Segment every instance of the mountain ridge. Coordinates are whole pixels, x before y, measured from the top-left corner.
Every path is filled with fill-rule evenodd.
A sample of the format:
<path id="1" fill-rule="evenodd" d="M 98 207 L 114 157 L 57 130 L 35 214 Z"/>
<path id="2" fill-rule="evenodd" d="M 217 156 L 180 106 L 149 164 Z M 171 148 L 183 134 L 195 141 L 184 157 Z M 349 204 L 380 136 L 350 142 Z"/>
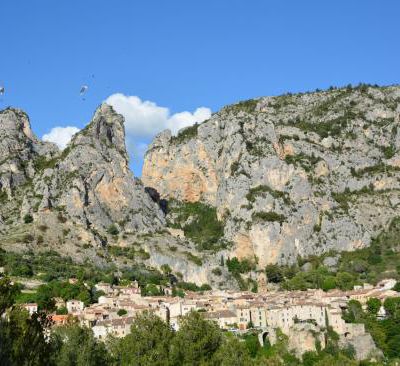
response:
<path id="1" fill-rule="evenodd" d="M 4 249 L 14 251 L 42 251 L 51 249 L 81 262 L 89 260 L 100 265 L 114 262 L 119 269 L 138 264 L 159 269 L 166 265 L 183 280 L 223 288 L 249 288 L 256 282 L 265 284 L 264 267 L 269 264 L 294 264 L 299 258 L 364 248 L 399 215 L 400 193 L 400 132 L 398 128 L 400 116 L 400 86 L 376 87 L 361 85 L 355 88 L 350 87 L 317 92 L 259 98 L 224 107 L 203 123 L 182 129 L 175 137 L 167 130 L 157 135 L 146 152 L 142 178 L 135 178 L 129 168 L 123 117 L 105 103 L 99 107 L 88 125 L 74 136 L 62 152 L 53 144 L 40 141 L 32 132 L 27 115 L 18 109 L 8 109 L 0 112 L 0 154 L 4 157 L 0 163 L 0 243 Z M 240 261 L 243 271 L 239 276 L 223 263 L 232 259 Z"/>

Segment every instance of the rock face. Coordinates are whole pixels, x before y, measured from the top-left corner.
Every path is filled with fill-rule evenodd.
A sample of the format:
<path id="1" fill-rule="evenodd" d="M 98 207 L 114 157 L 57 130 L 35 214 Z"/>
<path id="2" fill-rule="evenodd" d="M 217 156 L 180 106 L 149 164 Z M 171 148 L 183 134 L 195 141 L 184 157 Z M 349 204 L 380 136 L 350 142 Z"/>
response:
<path id="1" fill-rule="evenodd" d="M 140 181 L 134 177 L 129 168 L 125 142 L 124 119 L 109 106 L 104 104 L 97 109 L 91 122 L 81 131 L 74 136 L 65 150 L 61 151 L 53 144 L 40 141 L 32 132 L 27 115 L 20 110 L 8 109 L 0 112 L 0 152 L 2 159 L 0 163 L 0 244 L 3 249 L 15 251 L 33 251 L 54 250 L 77 261 L 89 260 L 99 265 L 114 262 L 121 269 L 134 265 L 159 268 L 167 263 L 185 281 L 200 284 L 207 283 L 215 286 L 219 283 L 226 287 L 235 288 L 236 284 L 223 269 L 216 276 L 211 271 L 219 266 L 220 257 L 199 253 L 193 243 L 185 238 L 183 231 L 166 227 L 165 204 L 155 190 L 146 189 Z M 130 250 L 130 257 L 110 254 L 112 247 L 119 247 L 119 251 Z"/>
<path id="2" fill-rule="evenodd" d="M 269 263 L 292 263 L 298 257 L 333 251 L 355 250 L 369 245 L 372 237 L 378 234 L 399 212 L 400 194 L 400 131 L 399 127 L 400 109 L 400 87 L 371 87 L 361 86 L 356 88 L 334 89 L 329 91 L 261 98 L 226 107 L 201 124 L 181 130 L 175 137 L 168 130 L 159 134 L 149 147 L 145 157 L 142 180 L 146 186 L 156 189 L 162 198 L 193 202 L 199 201 L 216 207 L 219 219 L 224 221 L 224 237 L 235 244 L 229 254 L 241 258 L 257 258 L 260 269 Z"/>
<path id="3" fill-rule="evenodd" d="M 91 123 L 82 131 L 75 136 L 58 161 L 48 168 L 43 169 L 34 180 L 35 191 L 43 196 L 38 208 L 44 210 L 60 206 L 72 220 L 82 223 L 86 228 L 102 232 L 112 224 L 123 226 L 125 232 L 130 233 L 137 232 L 141 233 L 157 231 L 164 225 L 164 217 L 157 204 L 152 201 L 139 182 L 135 180 L 128 166 L 128 159 L 125 144 L 124 122 L 122 116 L 116 114 L 110 106 L 104 104 L 97 110 Z"/>
<path id="4" fill-rule="evenodd" d="M 383 352 L 377 348 L 370 334 L 365 332 L 362 334 L 358 334 L 355 336 L 341 336 L 339 342 L 339 346 L 344 349 L 351 347 L 354 351 L 356 360 L 362 360 L 373 359 L 378 360 L 383 358 Z"/>
<path id="5" fill-rule="evenodd" d="M 21 111 L 9 109 L 0 113 L 0 128 L 2 161 L 0 166 L 1 170 L 0 186 L 4 203 L 12 211 L 18 211 L 20 218 L 30 215 L 43 223 L 51 222 L 54 215 L 58 217 L 59 224 L 72 223 L 83 231 L 87 231 L 88 241 L 94 240 L 98 244 L 105 244 L 108 228 L 113 225 L 127 233 L 146 233 L 158 231 L 164 226 L 164 215 L 158 206 L 145 191 L 143 186 L 133 176 L 129 169 L 125 143 L 124 123 L 122 116 L 116 114 L 110 106 L 104 104 L 99 107 L 89 125 L 83 130 L 74 136 L 67 148 L 61 152 L 52 144 L 40 141 L 32 133 L 27 116 Z M 10 216 L 4 209 L 2 217 Z"/>
<path id="6" fill-rule="evenodd" d="M 0 187 L 2 194 L 11 197 L 13 191 L 16 187 L 25 183 L 34 177 L 35 171 L 34 161 L 40 156 L 50 159 L 58 154 L 58 150 L 56 146 L 52 144 L 43 142 L 36 138 L 32 132 L 28 116 L 21 110 L 10 108 L 0 112 Z"/>
<path id="7" fill-rule="evenodd" d="M 288 333 L 288 349 L 300 359 L 305 352 L 317 352 L 317 351 L 325 348 L 325 341 L 324 334 L 319 327 L 312 324 L 296 324 L 292 327 L 291 327 Z"/>

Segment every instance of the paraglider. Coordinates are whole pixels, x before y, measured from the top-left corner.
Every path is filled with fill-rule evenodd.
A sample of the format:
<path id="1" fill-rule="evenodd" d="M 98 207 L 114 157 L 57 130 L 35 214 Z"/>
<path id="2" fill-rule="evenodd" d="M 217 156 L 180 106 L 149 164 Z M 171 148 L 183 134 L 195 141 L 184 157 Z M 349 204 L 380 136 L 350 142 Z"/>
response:
<path id="1" fill-rule="evenodd" d="M 82 100 L 84 101 L 86 100 L 84 96 L 88 89 L 88 86 L 86 85 L 82 85 L 80 91 L 80 96 L 82 96 Z"/>
<path id="2" fill-rule="evenodd" d="M 4 86 L 0 86 L 0 96 L 3 96 L 5 94 L 5 90 Z"/>
<path id="3" fill-rule="evenodd" d="M 80 94 L 81 96 L 85 94 L 88 89 L 88 86 L 86 85 L 82 85 L 80 90 Z"/>

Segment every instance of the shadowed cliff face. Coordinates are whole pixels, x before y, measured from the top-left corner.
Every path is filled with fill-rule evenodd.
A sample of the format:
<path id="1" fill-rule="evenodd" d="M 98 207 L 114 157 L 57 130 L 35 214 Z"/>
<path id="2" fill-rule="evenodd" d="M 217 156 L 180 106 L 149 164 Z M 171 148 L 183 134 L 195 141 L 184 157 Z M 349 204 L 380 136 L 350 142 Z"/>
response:
<path id="1" fill-rule="evenodd" d="M 352 250 L 369 245 L 371 238 L 381 231 L 399 212 L 400 194 L 400 131 L 399 126 L 400 104 L 400 87 L 381 88 L 361 86 L 353 89 L 338 89 L 322 92 L 262 98 L 226 107 L 202 124 L 182 130 L 176 137 L 167 130 L 158 135 L 149 147 L 145 157 L 142 179 L 145 185 L 156 189 L 163 198 L 192 202 L 200 201 L 216 206 L 219 218 L 225 223 L 225 239 L 235 242 L 231 254 L 240 257 L 257 258 L 259 266 L 277 262 L 294 262 L 296 257 L 322 253 L 331 250 Z"/>

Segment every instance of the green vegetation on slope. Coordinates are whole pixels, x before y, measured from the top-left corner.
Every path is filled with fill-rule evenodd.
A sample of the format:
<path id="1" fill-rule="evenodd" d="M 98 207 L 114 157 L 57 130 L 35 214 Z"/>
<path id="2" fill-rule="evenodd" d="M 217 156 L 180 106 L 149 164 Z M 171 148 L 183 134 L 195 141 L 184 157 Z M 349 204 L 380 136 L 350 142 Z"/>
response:
<path id="1" fill-rule="evenodd" d="M 185 128 L 176 135 L 178 136 L 172 136 L 171 139 L 171 143 L 173 143 L 177 145 L 196 137 L 198 133 L 198 126 L 199 126 L 196 122 L 194 125 Z"/>
<path id="2" fill-rule="evenodd" d="M 175 201 L 170 203 L 169 212 L 169 227 L 178 228 L 183 230 L 186 237 L 196 243 L 199 250 L 217 250 L 226 246 L 226 243 L 222 240 L 224 231 L 224 224 L 217 219 L 216 209 L 203 203 L 199 202 L 192 203 L 188 202 L 179 202 Z"/>
<path id="3" fill-rule="evenodd" d="M 398 217 L 393 219 L 387 230 L 383 231 L 374 239 L 369 247 L 350 252 L 342 252 L 338 264 L 335 269 L 329 269 L 322 264 L 325 257 L 337 255 L 333 252 L 320 257 L 314 256 L 303 259 L 299 259 L 297 265 L 289 266 L 268 266 L 266 270 L 268 278 L 273 278 L 273 282 L 280 283 L 283 288 L 291 290 L 305 290 L 309 288 L 320 288 L 327 291 L 334 288 L 338 288 L 344 290 L 350 290 L 356 285 L 367 283 L 375 284 L 379 281 L 385 278 L 392 278 L 400 280 L 400 218 Z M 311 265 L 311 269 L 307 271 L 302 271 L 300 267 L 307 262 Z"/>

